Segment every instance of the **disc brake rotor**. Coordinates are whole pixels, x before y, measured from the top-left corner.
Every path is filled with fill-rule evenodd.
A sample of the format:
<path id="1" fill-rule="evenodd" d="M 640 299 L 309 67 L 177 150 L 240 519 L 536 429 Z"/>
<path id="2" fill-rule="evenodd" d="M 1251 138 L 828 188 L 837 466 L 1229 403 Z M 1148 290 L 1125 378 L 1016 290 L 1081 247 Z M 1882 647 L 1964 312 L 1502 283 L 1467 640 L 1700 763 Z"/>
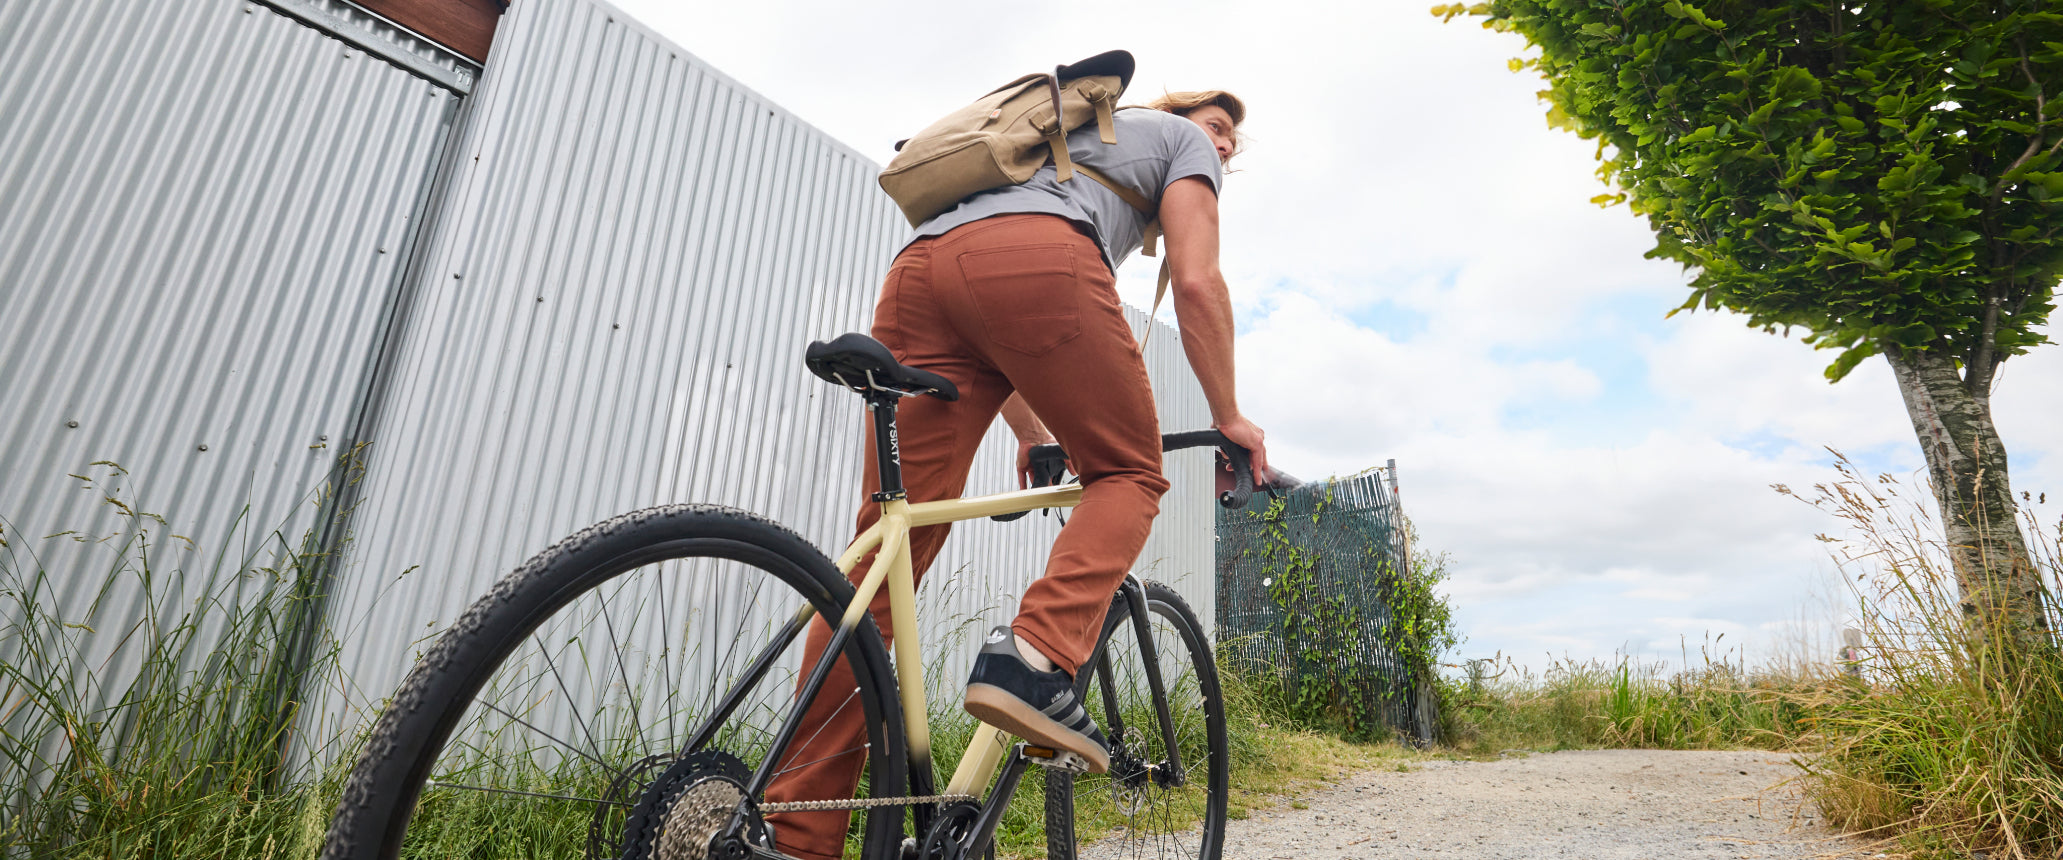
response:
<path id="1" fill-rule="evenodd" d="M 1152 783 L 1149 767 L 1137 757 L 1146 749 L 1144 735 L 1135 727 L 1126 727 L 1121 740 L 1122 754 L 1114 757 L 1110 771 L 1112 800 L 1117 809 L 1127 817 L 1136 816 L 1150 804 Z"/>

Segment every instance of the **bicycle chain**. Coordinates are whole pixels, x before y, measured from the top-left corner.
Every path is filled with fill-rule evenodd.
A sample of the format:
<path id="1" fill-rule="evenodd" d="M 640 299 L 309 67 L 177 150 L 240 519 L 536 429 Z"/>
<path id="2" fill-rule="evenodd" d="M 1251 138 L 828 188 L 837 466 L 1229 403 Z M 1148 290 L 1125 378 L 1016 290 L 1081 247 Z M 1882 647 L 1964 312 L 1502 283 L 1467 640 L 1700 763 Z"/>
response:
<path id="1" fill-rule="evenodd" d="M 806 801 L 758 804 L 757 808 L 764 813 L 861 809 L 885 806 L 929 804 L 976 800 L 975 796 L 963 794 L 942 794 L 936 795 L 838 800 Z"/>

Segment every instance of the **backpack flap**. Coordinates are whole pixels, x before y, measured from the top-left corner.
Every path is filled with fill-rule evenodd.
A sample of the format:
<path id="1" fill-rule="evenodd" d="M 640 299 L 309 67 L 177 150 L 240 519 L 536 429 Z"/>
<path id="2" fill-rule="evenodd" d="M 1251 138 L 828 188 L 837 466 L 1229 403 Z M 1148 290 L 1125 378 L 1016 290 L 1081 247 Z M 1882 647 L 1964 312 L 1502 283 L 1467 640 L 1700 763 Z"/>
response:
<path id="1" fill-rule="evenodd" d="M 914 227 L 957 204 L 966 197 L 984 190 L 1025 182 L 1051 158 L 1060 182 L 1071 179 L 1075 168 L 1067 154 L 1066 134 L 1093 119 L 1098 122 L 1101 141 L 1115 143 L 1111 114 L 1132 73 L 1132 58 L 1119 50 L 1055 69 L 1057 74 L 1026 74 L 938 121 L 906 141 L 878 180 Z"/>

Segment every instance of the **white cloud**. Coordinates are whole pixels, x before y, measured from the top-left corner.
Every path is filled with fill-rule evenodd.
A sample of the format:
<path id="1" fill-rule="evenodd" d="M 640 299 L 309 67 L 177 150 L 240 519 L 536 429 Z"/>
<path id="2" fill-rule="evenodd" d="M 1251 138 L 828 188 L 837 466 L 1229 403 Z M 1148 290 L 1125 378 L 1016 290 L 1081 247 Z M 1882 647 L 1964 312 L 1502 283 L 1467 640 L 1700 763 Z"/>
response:
<path id="1" fill-rule="evenodd" d="M 1865 361 L 1839 384 L 1829 384 L 1822 372 L 1835 353 L 1814 350 L 1794 337 L 1786 338 L 1746 327 L 1744 316 L 1700 311 L 1671 319 L 1672 337 L 1643 344 L 1655 389 L 1665 398 L 1684 407 L 1694 421 L 1720 434 L 1774 433 L 1803 446 L 1826 445 L 1857 449 L 1888 445 L 1912 445 L 1913 434 L 1888 366 L 1880 360 Z"/>

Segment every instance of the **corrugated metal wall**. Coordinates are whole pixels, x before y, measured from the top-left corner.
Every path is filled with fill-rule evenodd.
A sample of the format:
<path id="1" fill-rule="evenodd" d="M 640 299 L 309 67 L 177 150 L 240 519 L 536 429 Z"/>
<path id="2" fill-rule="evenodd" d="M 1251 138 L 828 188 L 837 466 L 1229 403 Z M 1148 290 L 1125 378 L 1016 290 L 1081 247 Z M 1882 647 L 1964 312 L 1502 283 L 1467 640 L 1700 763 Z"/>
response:
<path id="1" fill-rule="evenodd" d="M 69 529 L 91 537 L 127 534 L 141 522 L 102 502 L 103 491 L 170 520 L 155 530 L 157 571 L 185 570 L 188 588 L 162 583 L 161 595 L 176 617 L 204 588 L 235 591 L 240 561 L 270 556 L 272 531 L 294 540 L 313 522 L 317 498 L 363 390 L 368 363 L 459 100 L 453 93 L 261 5 L 230 0 L 84 0 L 60 3 L 0 2 L 0 503 L 18 576 L 48 571 L 51 589 L 41 607 L 90 627 L 81 666 L 118 685 L 135 667 L 104 660 L 143 612 L 144 590 L 126 577 L 103 595 L 114 546 L 41 537 Z M 70 474 L 106 479 L 88 488 Z M 0 641 L 0 659 L 19 642 Z"/>
<path id="2" fill-rule="evenodd" d="M 422 644 L 507 571 L 557 538 L 615 513 L 669 501 L 718 501 L 773 516 L 833 552 L 850 536 L 863 428 L 857 401 L 803 372 L 805 342 L 866 326 L 876 288 L 907 228 L 872 180 L 878 167 L 605 6 L 588 0 L 526 0 L 506 16 L 484 76 L 337 0 L 92 2 L 0 5 L 0 508 L 9 538 L 54 574 L 56 611 L 116 633 L 142 615 L 141 592 L 124 584 L 83 617 L 100 593 L 106 546 L 17 540 L 70 529 L 101 536 L 132 526 L 72 477 L 97 459 L 122 463 L 121 498 L 170 517 L 160 570 L 184 569 L 195 591 L 240 588 L 233 576 L 273 533 L 299 540 L 343 445 L 358 433 L 370 446 L 329 614 L 346 675 L 305 728 L 334 738 L 390 692 Z M 941 640 L 1004 619 L 1042 564 L 1059 519 L 1038 516 L 1012 523 L 962 525 L 919 596 Z M 1139 568 L 1178 587 L 1209 618 L 1212 523 L 1208 453 L 1172 456 L 1173 490 Z M 1165 427 L 1204 427 L 1208 415 L 1172 332 L 1162 331 L 1148 354 Z M 981 453 L 970 492 L 1009 489 L 1013 446 L 1000 424 Z M 971 641 L 945 661 L 943 680 L 963 675 Z"/>
<path id="3" fill-rule="evenodd" d="M 613 514 L 669 501 L 731 504 L 781 521 L 834 554 L 848 537 L 856 504 L 862 422 L 858 401 L 809 376 L 799 359 L 807 341 L 865 327 L 879 282 L 908 228 L 873 181 L 878 167 L 601 3 L 584 0 L 529 0 L 510 9 L 475 97 L 459 170 L 383 400 L 347 568 L 332 609 L 349 683 L 316 717 L 347 724 L 391 692 L 423 645 L 508 570 L 564 535 Z M 1034 516 L 1028 522 L 967 524 L 949 544 L 922 597 L 931 618 L 991 617 L 1014 610 L 1015 597 L 1040 570 L 1058 520 Z M 1174 458 L 1176 486 L 1142 566 L 1178 582 L 1207 618 L 1212 597 L 1208 453 Z M 1206 426 L 1207 410 L 1170 331 L 1151 346 L 1164 423 L 1173 428 Z M 1014 450 L 1000 424 L 980 456 L 971 492 L 1005 489 Z"/>

